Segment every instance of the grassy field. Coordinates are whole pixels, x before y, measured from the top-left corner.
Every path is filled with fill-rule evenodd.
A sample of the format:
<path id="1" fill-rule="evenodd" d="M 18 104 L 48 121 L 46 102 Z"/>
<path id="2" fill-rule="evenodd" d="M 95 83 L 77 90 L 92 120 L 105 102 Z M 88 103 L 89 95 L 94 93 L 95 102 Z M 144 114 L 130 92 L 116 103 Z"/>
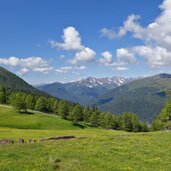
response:
<path id="1" fill-rule="evenodd" d="M 27 139 L 32 138 L 36 139 L 45 138 L 62 135 L 74 135 L 78 138 L 71 140 L 61 140 L 49 142 L 30 144 L 27 143 L 23 144 L 17 144 L 16 142 L 12 145 L 0 145 L 0 171 L 51 171 L 55 170 L 70 171 L 116 171 L 129 170 L 146 171 L 150 170 L 161 171 L 171 171 L 171 133 L 169 132 L 134 133 L 129 133 L 121 131 L 106 130 L 100 129 L 86 128 L 82 129 L 78 127 L 74 127 L 70 122 L 61 120 L 60 118 L 54 116 L 45 116 L 40 114 L 36 114 L 29 116 L 19 114 L 12 109 L 6 109 L 1 107 L 0 110 L 0 127 L 0 139 L 7 138 L 11 138 L 17 141 L 17 139 L 22 138 Z M 4 114 L 7 113 L 8 117 L 13 117 L 14 121 L 12 125 L 8 124 L 8 120 L 12 122 L 11 118 L 5 118 Z M 34 117 L 36 117 L 41 126 L 40 128 L 35 127 L 36 122 Z M 35 121 L 34 124 L 28 120 L 30 119 Z M 51 125 L 50 122 L 51 118 L 53 120 Z M 46 117 L 47 117 L 48 121 L 44 121 Z M 26 129 L 17 129 L 19 128 L 28 128 Z M 2 124 L 4 120 L 6 124 Z M 23 120 L 26 122 L 24 126 Z M 23 127 L 19 127 L 21 123 Z M 58 127 L 54 124 L 58 124 Z"/>
<path id="2" fill-rule="evenodd" d="M 27 114 L 19 113 L 13 109 L 7 108 L 0 106 L 0 127 L 6 127 L 24 129 L 49 129 L 47 130 L 54 129 L 61 130 L 66 129 L 64 130 L 78 129 L 78 127 L 74 127 L 72 123 L 68 121 L 61 119 L 57 116 L 55 115 L 41 114 L 37 113 L 31 114 Z"/>

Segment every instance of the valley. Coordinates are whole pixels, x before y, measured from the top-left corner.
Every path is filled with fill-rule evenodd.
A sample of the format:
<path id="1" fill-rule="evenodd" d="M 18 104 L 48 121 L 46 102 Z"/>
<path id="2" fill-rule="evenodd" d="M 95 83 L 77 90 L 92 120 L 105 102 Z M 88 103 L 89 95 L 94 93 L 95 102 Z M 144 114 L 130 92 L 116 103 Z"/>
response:
<path id="1" fill-rule="evenodd" d="M 171 171 L 171 28 L 171 0 L 146 0 L 141 1 L 133 0 L 67 0 L 1 0 L 0 5 L 0 125 L 0 171 Z"/>

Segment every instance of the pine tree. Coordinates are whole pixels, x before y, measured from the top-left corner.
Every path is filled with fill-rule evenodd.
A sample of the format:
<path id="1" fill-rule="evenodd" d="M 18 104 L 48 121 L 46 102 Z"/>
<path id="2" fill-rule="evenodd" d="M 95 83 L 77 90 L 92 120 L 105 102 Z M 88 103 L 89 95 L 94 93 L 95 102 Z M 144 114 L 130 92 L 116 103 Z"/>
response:
<path id="1" fill-rule="evenodd" d="M 69 109 L 67 104 L 66 101 L 62 100 L 59 102 L 58 109 L 58 115 L 62 117 L 63 119 L 67 119 L 69 113 Z"/>
<path id="2" fill-rule="evenodd" d="M 55 99 L 54 103 L 53 104 L 53 112 L 56 114 L 58 114 L 58 107 L 59 101 Z"/>
<path id="3" fill-rule="evenodd" d="M 69 114 L 69 117 L 68 117 L 73 123 L 77 123 L 78 121 L 82 121 L 83 119 L 83 112 L 81 106 L 78 104 L 77 103 Z"/>
<path id="4" fill-rule="evenodd" d="M 30 94 L 26 97 L 25 103 L 26 102 L 27 109 L 29 109 L 34 110 L 36 101 L 35 100 L 34 96 Z"/>
<path id="5" fill-rule="evenodd" d="M 90 117 L 90 123 L 94 126 L 98 126 L 99 124 L 99 116 L 100 112 L 97 110 L 95 110 Z"/>
<path id="6" fill-rule="evenodd" d="M 35 109 L 35 110 L 39 111 L 46 112 L 46 99 L 43 97 L 39 97 L 36 102 Z"/>
<path id="7" fill-rule="evenodd" d="M 85 107 L 83 110 L 83 117 L 84 121 L 88 123 L 89 121 L 90 123 L 90 117 L 92 113 L 92 111 L 89 107 Z"/>

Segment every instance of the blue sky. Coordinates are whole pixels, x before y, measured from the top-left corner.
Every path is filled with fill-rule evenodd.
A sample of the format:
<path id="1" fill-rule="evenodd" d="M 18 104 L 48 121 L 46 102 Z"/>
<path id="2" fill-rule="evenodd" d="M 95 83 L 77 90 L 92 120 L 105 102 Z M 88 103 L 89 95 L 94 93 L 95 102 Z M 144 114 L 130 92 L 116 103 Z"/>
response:
<path id="1" fill-rule="evenodd" d="M 0 11 L 0 65 L 19 75 L 25 80 L 32 84 L 36 84 L 55 81 L 66 82 L 83 78 L 90 76 L 99 77 L 109 77 L 117 75 L 127 77 L 133 77 L 156 74 L 160 72 L 171 72 L 169 68 L 171 64 L 171 49 L 169 45 L 171 44 L 171 33 L 169 28 L 171 28 L 171 0 L 145 0 L 141 1 L 133 0 L 69 0 L 28 0 L 1 0 Z"/>

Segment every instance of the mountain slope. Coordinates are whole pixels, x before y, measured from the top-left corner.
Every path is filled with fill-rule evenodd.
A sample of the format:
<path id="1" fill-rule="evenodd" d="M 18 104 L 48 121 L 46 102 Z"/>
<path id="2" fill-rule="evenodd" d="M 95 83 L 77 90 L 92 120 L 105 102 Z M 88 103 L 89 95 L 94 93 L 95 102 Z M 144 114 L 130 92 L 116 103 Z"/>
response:
<path id="1" fill-rule="evenodd" d="M 58 83 L 58 82 L 45 85 L 36 87 L 38 88 L 38 89 L 54 96 L 60 98 L 71 101 L 80 103 L 81 104 L 86 105 L 90 104 L 101 95 L 107 92 L 112 89 L 117 87 L 128 82 L 132 81 L 134 79 L 128 79 L 121 77 L 116 77 L 108 78 L 110 77 L 104 78 L 97 78 L 90 77 L 81 80 L 79 81 L 67 83 Z"/>
<path id="2" fill-rule="evenodd" d="M 143 120 L 151 122 L 159 113 L 164 106 L 166 101 L 165 89 L 166 90 L 171 90 L 171 75 L 167 74 L 159 74 L 161 75 L 156 75 L 151 77 L 147 77 L 142 79 L 136 80 L 124 85 L 114 89 L 103 95 L 99 97 L 95 104 L 97 104 L 99 109 L 103 111 L 107 111 L 118 114 L 125 112 L 133 112 L 139 115 L 140 119 Z"/>
<path id="3" fill-rule="evenodd" d="M 26 92 L 30 92 L 35 94 L 44 95 L 45 95 L 45 93 L 38 90 L 32 86 L 27 83 L 22 79 L 16 75 L 12 73 L 4 68 L 0 66 L 0 85 L 1 85 L 7 88 L 8 89 L 12 90 L 16 90 Z"/>

